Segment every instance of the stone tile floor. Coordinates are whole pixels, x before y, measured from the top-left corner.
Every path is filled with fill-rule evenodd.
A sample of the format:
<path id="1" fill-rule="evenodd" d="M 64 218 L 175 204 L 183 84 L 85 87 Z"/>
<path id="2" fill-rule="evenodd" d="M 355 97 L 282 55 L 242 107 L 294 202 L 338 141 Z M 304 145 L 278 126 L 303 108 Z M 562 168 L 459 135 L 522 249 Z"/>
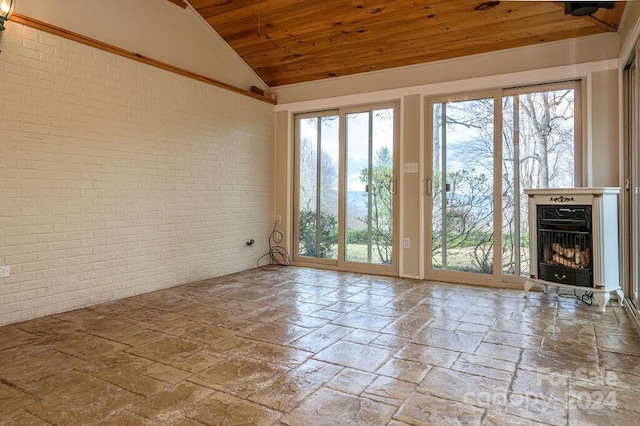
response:
<path id="1" fill-rule="evenodd" d="M 289 267 L 277 273 L 252 270 L 21 323 L 0 327 L 0 423 L 20 425 L 58 424 L 63 425 L 373 425 L 474 424 L 493 425 L 544 424 L 561 425 L 627 425 L 640 423 L 640 340 L 625 311 L 614 302 L 603 315 L 578 300 L 536 292 L 525 302 L 522 291 L 495 289 Z"/>

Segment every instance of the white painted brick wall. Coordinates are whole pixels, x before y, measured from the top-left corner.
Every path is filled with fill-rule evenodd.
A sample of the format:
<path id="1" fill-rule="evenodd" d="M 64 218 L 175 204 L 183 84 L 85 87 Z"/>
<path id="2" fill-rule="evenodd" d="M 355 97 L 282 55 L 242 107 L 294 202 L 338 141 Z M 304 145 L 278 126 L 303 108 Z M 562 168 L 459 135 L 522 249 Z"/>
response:
<path id="1" fill-rule="evenodd" d="M 266 249 L 273 218 L 274 111 L 271 105 L 11 22 L 0 38 L 0 265 L 11 265 L 11 277 L 0 279 L 0 324 L 15 322 L 251 268 Z M 244 242 L 253 237 L 258 245 L 248 249 Z"/>

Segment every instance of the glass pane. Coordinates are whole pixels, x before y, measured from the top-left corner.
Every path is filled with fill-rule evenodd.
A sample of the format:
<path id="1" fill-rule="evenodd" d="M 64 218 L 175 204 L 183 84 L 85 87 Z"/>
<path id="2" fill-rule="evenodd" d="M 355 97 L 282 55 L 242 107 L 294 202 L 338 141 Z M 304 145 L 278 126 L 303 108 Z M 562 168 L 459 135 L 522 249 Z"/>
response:
<path id="1" fill-rule="evenodd" d="M 520 168 L 521 184 L 525 189 L 534 188 L 570 188 L 575 186 L 575 177 L 574 94 L 574 89 L 542 92 L 519 95 L 519 132 Z"/>
<path id="2" fill-rule="evenodd" d="M 503 132 L 502 130 L 503 146 L 502 209 L 503 209 L 502 226 L 503 237 L 502 240 L 502 262 L 504 274 L 516 274 L 518 259 L 518 253 L 516 241 L 518 238 L 518 228 L 520 228 L 521 221 L 517 221 L 517 216 L 520 211 L 520 205 L 515 192 L 519 190 L 517 184 L 515 183 L 517 170 L 514 165 L 519 163 L 517 156 L 520 153 L 514 148 L 517 142 L 517 138 L 514 130 L 517 123 L 514 119 L 514 97 L 505 97 L 503 100 Z"/>
<path id="3" fill-rule="evenodd" d="M 385 109 L 373 111 L 372 144 L 373 162 L 371 180 L 371 214 L 370 218 L 372 238 L 371 243 L 372 256 L 371 263 L 392 264 L 393 220 L 393 194 L 395 182 L 393 180 L 393 109 Z"/>
<path id="4" fill-rule="evenodd" d="M 533 188 L 567 188 L 575 186 L 575 136 L 574 89 L 529 93 L 503 99 L 503 230 L 502 264 L 504 274 L 529 276 L 529 246 L 528 211 L 527 198 L 523 190 Z"/>
<path id="5" fill-rule="evenodd" d="M 493 213 L 494 109 L 494 100 L 490 98 L 442 104 L 439 110 L 434 108 L 434 115 L 440 113 L 440 121 L 444 123 L 444 130 L 439 139 L 434 135 L 434 170 L 440 170 L 434 174 L 434 210 L 433 268 L 440 269 L 489 274 L 493 273 Z M 437 131 L 439 125 L 433 125 Z"/>
<path id="6" fill-rule="evenodd" d="M 351 113 L 346 115 L 346 146 L 347 150 L 346 157 L 346 235 L 345 260 L 357 262 L 370 262 L 371 258 L 370 246 L 371 236 L 368 224 L 370 200 L 370 182 L 369 169 L 370 153 L 369 138 L 372 123 L 370 111 L 360 113 Z"/>
<path id="7" fill-rule="evenodd" d="M 315 257 L 318 250 L 316 242 L 317 218 L 316 210 L 318 179 L 318 139 L 317 118 L 308 118 L 300 120 L 299 127 L 299 153 L 298 157 L 299 163 L 299 221 L 298 225 L 299 233 L 298 253 L 302 256 L 308 256 Z"/>
<path id="8" fill-rule="evenodd" d="M 339 147 L 338 116 L 321 117 L 321 160 L 320 183 L 319 189 L 320 193 L 320 249 L 318 257 L 334 259 L 337 259 L 338 227 L 338 191 L 339 181 L 338 177 L 339 161 Z"/>
<path id="9" fill-rule="evenodd" d="M 329 116 L 299 119 L 299 150 L 298 159 L 299 163 L 298 224 L 299 235 L 298 244 L 298 255 L 303 256 L 330 259 L 337 259 L 337 244 L 338 226 L 337 222 L 338 206 L 338 174 L 339 160 L 338 121 L 337 116 Z"/>
<path id="10" fill-rule="evenodd" d="M 392 264 L 393 218 L 393 144 L 394 140 L 393 117 L 393 109 L 377 110 L 346 114 L 347 171 L 346 242 L 345 261 L 362 262 L 377 264 Z"/>
<path id="11" fill-rule="evenodd" d="M 438 269 L 442 268 L 446 263 L 443 250 L 443 229 L 444 223 L 442 214 L 444 201 L 443 197 L 442 184 L 443 165 L 442 160 L 443 153 L 441 140 L 443 136 L 443 114 L 445 107 L 443 103 L 433 104 L 433 115 L 432 119 L 433 131 L 433 138 L 432 142 L 433 150 L 432 179 L 432 267 Z"/>

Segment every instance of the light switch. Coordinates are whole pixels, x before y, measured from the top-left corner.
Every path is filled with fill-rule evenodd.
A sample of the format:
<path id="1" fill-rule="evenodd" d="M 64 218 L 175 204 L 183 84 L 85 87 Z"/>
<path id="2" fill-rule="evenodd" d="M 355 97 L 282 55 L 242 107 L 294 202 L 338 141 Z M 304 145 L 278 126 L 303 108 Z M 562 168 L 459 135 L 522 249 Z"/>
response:
<path id="1" fill-rule="evenodd" d="M 404 163 L 404 173 L 418 173 L 419 171 L 419 164 L 416 162 L 412 162 L 410 163 Z"/>

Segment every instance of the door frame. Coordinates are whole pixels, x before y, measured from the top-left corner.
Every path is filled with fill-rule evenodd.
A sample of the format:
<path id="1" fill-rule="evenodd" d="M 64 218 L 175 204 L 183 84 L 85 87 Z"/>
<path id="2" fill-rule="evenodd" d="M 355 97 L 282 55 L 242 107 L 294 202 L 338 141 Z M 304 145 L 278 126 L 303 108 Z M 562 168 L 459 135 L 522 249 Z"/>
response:
<path id="1" fill-rule="evenodd" d="M 634 56 L 630 61 L 623 74 L 624 84 L 624 103 L 625 107 L 624 116 L 624 187 L 622 205 L 623 238 L 621 238 L 622 252 L 624 254 L 622 274 L 623 290 L 628 300 L 632 302 L 631 309 L 638 313 L 640 305 L 640 266 L 637 261 L 637 257 L 640 252 L 640 243 L 636 238 L 640 232 L 640 212 L 638 208 L 638 198 L 640 194 L 634 194 L 640 186 L 640 148 L 640 92 L 640 72 L 637 61 L 640 48 L 636 47 Z"/>

